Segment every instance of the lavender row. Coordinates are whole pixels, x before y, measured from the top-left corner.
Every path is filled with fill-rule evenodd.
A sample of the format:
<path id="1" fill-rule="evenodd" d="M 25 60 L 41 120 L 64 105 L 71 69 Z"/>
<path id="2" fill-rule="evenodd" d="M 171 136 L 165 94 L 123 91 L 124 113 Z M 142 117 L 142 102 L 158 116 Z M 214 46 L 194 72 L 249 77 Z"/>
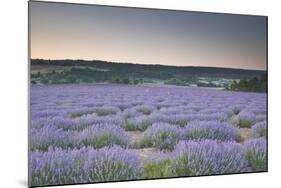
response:
<path id="1" fill-rule="evenodd" d="M 66 184 L 112 181 L 136 179 L 140 177 L 141 168 L 140 163 L 140 159 L 136 152 L 116 147 L 108 148 L 107 147 L 97 150 L 90 148 L 85 148 L 69 150 L 63 150 L 59 148 L 49 148 L 48 152 L 43 152 L 35 151 L 31 153 L 30 161 L 31 179 L 31 186 L 37 186 Z"/>
<path id="2" fill-rule="evenodd" d="M 254 121 L 258 121 L 266 118 L 266 96 L 262 94 L 249 93 L 229 92 L 191 88 L 171 88 L 132 86 L 106 86 L 46 86 L 42 87 L 38 86 L 32 88 L 31 97 L 32 98 L 31 111 L 32 119 L 47 117 L 52 117 L 59 116 L 76 118 L 85 115 L 105 116 L 112 115 L 117 115 L 123 118 L 130 117 L 130 118 L 150 115 L 174 115 L 179 114 L 193 116 L 200 115 L 215 116 L 222 113 L 224 117 L 216 117 L 224 120 L 231 121 L 233 117 L 243 112 L 240 116 L 252 120 L 251 115 L 254 114 Z M 62 95 L 62 90 L 64 91 Z"/>
<path id="3" fill-rule="evenodd" d="M 112 124 L 95 124 L 88 126 L 82 123 L 79 127 L 75 126 L 75 130 L 64 129 L 65 124 L 57 119 L 56 120 L 57 126 L 48 124 L 39 129 L 33 128 L 31 130 L 31 150 L 41 150 L 46 151 L 50 147 L 60 147 L 64 149 L 69 148 L 80 148 L 86 146 L 91 146 L 95 148 L 99 148 L 107 146 L 118 145 L 126 147 L 131 143 L 132 139 L 130 136 L 129 132 L 127 132 L 119 126 Z M 207 139 L 225 141 L 231 141 L 242 142 L 241 134 L 243 130 L 239 129 L 239 128 L 226 123 L 222 123 L 218 121 L 191 121 L 187 127 L 180 127 L 176 125 L 165 123 L 155 123 L 150 126 L 142 133 L 139 141 L 136 141 L 136 145 L 142 148 L 153 147 L 163 150 L 173 150 L 176 144 L 181 140 L 202 140 Z M 254 125 L 250 130 L 250 137 L 259 137 L 266 136 L 267 132 L 267 127 L 266 122 L 261 122 Z"/>
<path id="4" fill-rule="evenodd" d="M 31 154 L 31 185 L 34 186 L 81 183 L 128 180 L 146 178 L 158 178 L 180 176 L 192 176 L 216 174 L 220 174 L 237 173 L 253 171 L 267 171 L 267 147 L 265 137 L 248 140 L 244 145 L 233 142 L 223 142 L 215 140 L 191 141 L 182 141 L 177 144 L 176 148 L 173 152 L 163 153 L 159 156 L 143 161 L 135 150 L 126 149 L 115 146 L 110 148 L 106 147 L 96 150 L 90 147 L 70 150 L 63 150 L 59 148 L 49 148 L 48 152 L 33 151 Z"/>
<path id="5" fill-rule="evenodd" d="M 130 138 L 129 134 L 122 129 L 117 126 L 108 124 L 95 124 L 95 125 L 85 129 L 81 131 L 65 131 L 62 129 L 58 129 L 52 126 L 45 126 L 40 129 L 31 129 L 31 147 L 30 145 L 32 151 L 37 150 L 47 151 L 51 147 L 59 147 L 63 149 L 69 149 L 80 148 L 90 146 L 94 148 L 101 148 L 106 146 L 110 146 L 117 145 L 126 147 L 130 143 Z"/>

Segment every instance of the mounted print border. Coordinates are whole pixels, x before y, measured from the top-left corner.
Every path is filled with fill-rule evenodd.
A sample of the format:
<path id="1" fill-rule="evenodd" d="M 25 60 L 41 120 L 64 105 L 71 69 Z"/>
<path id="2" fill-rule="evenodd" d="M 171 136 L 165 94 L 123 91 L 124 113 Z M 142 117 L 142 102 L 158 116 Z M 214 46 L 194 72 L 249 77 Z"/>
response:
<path id="1" fill-rule="evenodd" d="M 29 187 L 98 183 L 220 175 L 264 172 L 268 170 L 268 16 L 217 13 L 113 6 L 39 1 L 29 1 L 28 47 L 29 65 L 28 81 L 29 87 L 29 112 L 28 155 Z"/>

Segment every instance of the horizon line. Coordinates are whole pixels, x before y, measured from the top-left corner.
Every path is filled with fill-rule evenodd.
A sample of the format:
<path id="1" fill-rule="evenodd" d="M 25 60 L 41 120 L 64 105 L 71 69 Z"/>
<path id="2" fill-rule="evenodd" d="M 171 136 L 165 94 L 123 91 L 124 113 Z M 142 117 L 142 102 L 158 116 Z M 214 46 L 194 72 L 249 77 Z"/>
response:
<path id="1" fill-rule="evenodd" d="M 58 61 L 68 60 L 75 61 L 89 61 L 87 62 L 96 61 L 100 61 L 108 63 L 125 64 L 137 65 L 154 66 L 159 66 L 174 67 L 181 68 L 190 67 L 207 68 L 215 68 L 232 69 L 244 70 L 257 71 L 263 71 L 267 72 L 269 70 L 265 69 L 250 69 L 235 67 L 225 67 L 207 66 L 181 66 L 175 65 L 157 64 L 145 64 L 139 63 L 125 62 L 111 61 L 96 59 L 81 59 L 77 58 L 72 59 L 68 58 L 60 59 L 50 59 L 38 58 L 34 58 L 30 57 L 30 60 L 41 60 Z"/>

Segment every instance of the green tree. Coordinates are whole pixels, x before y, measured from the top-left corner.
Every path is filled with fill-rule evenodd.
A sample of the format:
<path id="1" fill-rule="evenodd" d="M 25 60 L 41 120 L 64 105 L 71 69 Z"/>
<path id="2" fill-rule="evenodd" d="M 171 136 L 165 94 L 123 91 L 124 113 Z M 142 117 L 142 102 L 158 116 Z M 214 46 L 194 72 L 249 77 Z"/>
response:
<path id="1" fill-rule="evenodd" d="M 127 78 L 123 78 L 122 81 L 123 84 L 130 84 L 130 80 Z"/>
<path id="2" fill-rule="evenodd" d="M 67 83 L 75 83 L 76 81 L 76 77 L 73 75 L 70 75 L 66 76 L 66 79 Z"/>
<path id="3" fill-rule="evenodd" d="M 42 76 L 41 83 L 44 84 L 49 84 L 49 79 L 48 78 L 44 76 L 43 78 Z"/>

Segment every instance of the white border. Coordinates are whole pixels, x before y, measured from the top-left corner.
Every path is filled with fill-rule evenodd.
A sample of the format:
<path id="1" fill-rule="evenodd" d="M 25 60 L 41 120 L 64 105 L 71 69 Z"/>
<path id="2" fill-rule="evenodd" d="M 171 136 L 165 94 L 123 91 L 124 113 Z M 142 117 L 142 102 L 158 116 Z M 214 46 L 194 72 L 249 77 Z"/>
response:
<path id="1" fill-rule="evenodd" d="M 281 95 L 280 88 L 280 75 L 281 69 L 280 52 L 281 36 L 280 23 L 280 6 L 276 0 L 178 0 L 169 1 L 165 0 L 81 0 L 67 0 L 63 2 L 87 3 L 94 4 L 113 5 L 152 8 L 174 9 L 183 10 L 202 11 L 228 13 L 248 14 L 269 15 L 269 45 L 268 49 L 269 53 L 269 157 L 269 172 L 265 173 L 202 177 L 159 180 L 113 183 L 82 185 L 77 185 L 74 187 L 110 187 L 114 186 L 115 188 L 132 187 L 140 188 L 156 186 L 161 188 L 180 187 L 194 187 L 198 188 L 203 187 L 214 188 L 223 187 L 231 188 L 250 187 L 278 187 L 281 168 L 281 150 L 279 145 L 281 144 L 281 124 L 279 118 L 281 111 L 280 99 Z M 0 187 L 27 187 L 27 96 L 27 27 L 27 1 L 23 0 L 7 0 L 1 2 L 0 11 L 0 37 L 1 55 L 0 82 L 1 94 L 0 101 L 1 111 L 0 149 L 1 147 L 0 164 Z"/>

